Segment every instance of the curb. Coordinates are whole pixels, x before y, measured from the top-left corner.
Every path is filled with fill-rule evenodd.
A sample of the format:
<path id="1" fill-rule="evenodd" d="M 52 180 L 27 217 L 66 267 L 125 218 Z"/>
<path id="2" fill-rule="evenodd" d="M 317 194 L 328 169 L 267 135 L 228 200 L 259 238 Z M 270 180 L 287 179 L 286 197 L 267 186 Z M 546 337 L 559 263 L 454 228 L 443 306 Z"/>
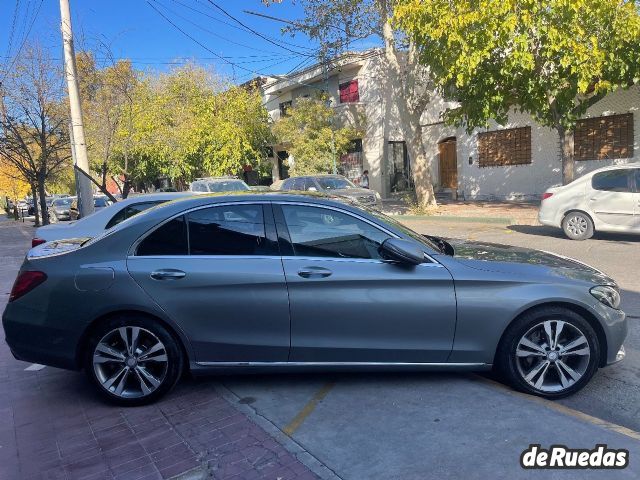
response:
<path id="1" fill-rule="evenodd" d="M 466 217 L 438 215 L 392 215 L 392 218 L 400 220 L 407 220 L 434 221 L 449 222 L 472 223 L 486 223 L 510 225 L 516 222 L 511 218 L 503 217 Z"/>
<path id="2" fill-rule="evenodd" d="M 286 434 L 272 422 L 260 414 L 248 404 L 239 403 L 240 397 L 220 383 L 214 386 L 224 399 L 264 430 L 277 441 L 298 460 L 308 468 L 313 473 L 323 480 L 343 480 L 336 473 L 306 450 L 303 446 L 298 443 L 291 437 Z"/>

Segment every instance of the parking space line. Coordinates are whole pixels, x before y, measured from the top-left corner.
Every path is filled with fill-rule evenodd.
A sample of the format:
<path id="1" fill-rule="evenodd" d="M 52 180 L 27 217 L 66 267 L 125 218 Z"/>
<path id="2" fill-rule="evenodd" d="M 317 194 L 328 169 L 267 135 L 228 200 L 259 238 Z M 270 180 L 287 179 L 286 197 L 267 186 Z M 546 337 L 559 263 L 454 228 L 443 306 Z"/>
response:
<path id="1" fill-rule="evenodd" d="M 474 375 L 480 381 L 503 391 L 510 395 L 519 397 L 539 404 L 558 412 L 601 427 L 640 441 L 640 432 L 635 431 L 626 427 L 612 423 L 602 419 L 587 414 L 550 400 L 516 391 L 500 383 L 488 378 L 478 375 Z"/>
<path id="2" fill-rule="evenodd" d="M 330 382 L 326 384 L 317 392 L 314 395 L 293 419 L 289 424 L 284 427 L 283 431 L 287 436 L 292 436 L 305 420 L 314 410 L 320 401 L 322 401 L 334 386 L 335 382 Z"/>

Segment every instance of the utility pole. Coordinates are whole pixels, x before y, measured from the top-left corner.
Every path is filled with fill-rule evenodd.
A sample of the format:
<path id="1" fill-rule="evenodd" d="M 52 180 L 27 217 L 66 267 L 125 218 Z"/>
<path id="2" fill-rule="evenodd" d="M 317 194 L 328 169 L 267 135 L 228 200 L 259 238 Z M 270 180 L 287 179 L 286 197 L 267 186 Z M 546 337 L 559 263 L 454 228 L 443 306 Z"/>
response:
<path id="1" fill-rule="evenodd" d="M 92 185 L 89 176 L 89 168 L 79 90 L 75 57 L 69 0 L 60 0 L 61 28 L 63 40 L 65 64 L 65 73 L 67 81 L 71 118 L 71 129 L 72 151 L 75 165 L 81 174 L 76 176 L 76 187 L 78 198 L 79 210 L 81 217 L 85 217 L 94 212 Z"/>

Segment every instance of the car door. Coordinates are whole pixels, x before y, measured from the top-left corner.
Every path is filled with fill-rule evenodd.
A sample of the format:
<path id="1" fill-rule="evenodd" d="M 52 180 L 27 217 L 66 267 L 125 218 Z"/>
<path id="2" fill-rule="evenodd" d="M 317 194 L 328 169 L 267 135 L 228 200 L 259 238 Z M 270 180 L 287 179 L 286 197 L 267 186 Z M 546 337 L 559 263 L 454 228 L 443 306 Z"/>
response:
<path id="1" fill-rule="evenodd" d="M 183 329 L 191 342 L 198 362 L 287 362 L 290 344 L 289 302 L 281 260 L 278 251 L 270 203 L 244 203 L 240 202 L 197 209 L 169 220 L 139 242 L 134 255 L 128 257 L 127 263 L 130 274 L 162 309 Z"/>
<path id="2" fill-rule="evenodd" d="M 452 347 L 456 317 L 456 303 L 452 277 L 444 267 L 432 260 L 412 268 L 383 260 L 378 253 L 378 246 L 392 235 L 362 217 L 334 207 L 281 202 L 273 205 L 290 301 L 291 325 L 291 362 L 379 363 L 446 362 Z"/>
<path id="3" fill-rule="evenodd" d="M 633 187 L 633 181 L 630 169 L 614 169 L 600 172 L 593 175 L 591 183 L 591 191 L 587 193 L 587 200 L 589 207 L 597 222 L 596 229 L 609 227 L 615 230 L 621 230 L 632 229 L 634 222 L 634 209 L 637 202 Z"/>

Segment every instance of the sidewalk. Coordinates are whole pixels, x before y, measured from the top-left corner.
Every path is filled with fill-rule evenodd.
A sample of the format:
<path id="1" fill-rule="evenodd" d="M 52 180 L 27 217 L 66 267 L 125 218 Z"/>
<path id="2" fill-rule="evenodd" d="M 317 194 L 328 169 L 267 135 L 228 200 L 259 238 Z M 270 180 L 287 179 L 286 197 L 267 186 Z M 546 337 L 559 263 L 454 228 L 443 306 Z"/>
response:
<path id="1" fill-rule="evenodd" d="M 4 341 L 0 340 L 0 480 L 60 479 L 113 480 L 163 479 L 327 479 L 479 479 L 492 478 L 527 479 L 640 479 L 640 434 L 553 403 L 519 394 L 472 374 L 398 373 L 233 375 L 194 380 L 186 377 L 170 395 L 153 405 L 126 409 L 104 404 L 82 374 L 15 361 Z M 518 455 L 532 443 L 566 445 L 572 448 L 592 448 L 599 443 L 630 450 L 630 464 L 625 470 L 522 470 Z M 0 255 L 6 260 L 0 265 L 1 311 L 27 246 L 33 228 L 0 220 Z"/>
<path id="2" fill-rule="evenodd" d="M 429 215 L 412 215 L 408 204 L 399 197 L 383 201 L 383 212 L 387 214 L 410 218 L 437 221 L 496 223 L 527 225 L 538 225 L 537 217 L 539 204 L 535 202 L 477 201 L 445 200 L 439 199 L 437 209 Z"/>

